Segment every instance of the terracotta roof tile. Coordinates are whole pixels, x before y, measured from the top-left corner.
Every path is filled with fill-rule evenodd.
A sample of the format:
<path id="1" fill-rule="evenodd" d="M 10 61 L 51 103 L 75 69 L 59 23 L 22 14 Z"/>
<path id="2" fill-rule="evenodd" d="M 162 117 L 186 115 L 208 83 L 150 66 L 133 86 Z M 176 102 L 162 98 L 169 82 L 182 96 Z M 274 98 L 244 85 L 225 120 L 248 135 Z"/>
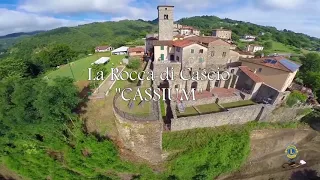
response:
<path id="1" fill-rule="evenodd" d="M 263 80 L 256 74 L 249 69 L 249 67 L 245 66 L 239 66 L 239 69 L 243 72 L 251 79 L 255 82 L 257 83 L 259 82 L 263 82 Z"/>
<path id="2" fill-rule="evenodd" d="M 132 47 L 128 49 L 129 54 L 130 53 L 135 52 L 144 52 L 144 48 L 140 47 Z"/>
<path id="3" fill-rule="evenodd" d="M 271 68 L 280 70 L 288 72 L 292 72 L 291 70 L 286 67 L 281 63 L 278 61 L 282 60 L 287 59 L 281 56 L 277 56 L 279 57 L 267 57 L 259 58 L 243 59 L 239 60 L 242 61 L 256 64 L 264 66 Z M 265 62 L 268 60 L 274 60 L 276 61 L 275 63 L 271 63 Z"/>
<path id="4" fill-rule="evenodd" d="M 107 49 L 111 46 L 98 46 L 94 48 L 97 50 L 102 50 Z"/>
<path id="5" fill-rule="evenodd" d="M 221 45 L 230 46 L 230 44 L 224 41 L 219 38 L 211 36 L 192 36 L 190 37 L 186 37 L 185 39 L 198 42 L 199 43 L 203 43 L 208 44 L 212 42 L 214 42 L 213 44 L 217 45 Z"/>
<path id="6" fill-rule="evenodd" d="M 180 47 L 182 48 L 188 46 L 192 44 L 196 44 L 196 42 L 188 40 L 178 40 L 180 41 L 175 41 L 173 42 L 173 46 Z"/>

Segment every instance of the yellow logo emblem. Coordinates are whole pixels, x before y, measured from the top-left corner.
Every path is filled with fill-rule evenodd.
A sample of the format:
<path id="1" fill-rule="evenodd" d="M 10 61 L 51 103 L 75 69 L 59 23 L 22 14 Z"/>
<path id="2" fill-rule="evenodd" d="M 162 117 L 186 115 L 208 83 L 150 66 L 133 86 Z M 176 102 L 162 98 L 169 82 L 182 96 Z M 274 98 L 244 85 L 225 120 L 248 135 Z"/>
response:
<path id="1" fill-rule="evenodd" d="M 288 146 L 287 147 L 285 151 L 286 155 L 289 159 L 295 159 L 296 158 L 298 154 L 298 150 L 295 145 L 290 145 Z"/>

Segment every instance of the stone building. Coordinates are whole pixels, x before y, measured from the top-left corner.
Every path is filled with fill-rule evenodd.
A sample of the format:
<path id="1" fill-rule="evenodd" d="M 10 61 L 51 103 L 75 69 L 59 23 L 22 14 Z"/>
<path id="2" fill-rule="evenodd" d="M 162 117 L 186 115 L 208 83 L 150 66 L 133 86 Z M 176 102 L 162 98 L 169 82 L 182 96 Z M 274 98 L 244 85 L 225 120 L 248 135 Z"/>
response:
<path id="1" fill-rule="evenodd" d="M 230 30 L 219 28 L 221 29 L 214 29 L 212 32 L 212 36 L 223 39 L 227 40 L 231 40 L 232 36 L 232 31 Z"/>

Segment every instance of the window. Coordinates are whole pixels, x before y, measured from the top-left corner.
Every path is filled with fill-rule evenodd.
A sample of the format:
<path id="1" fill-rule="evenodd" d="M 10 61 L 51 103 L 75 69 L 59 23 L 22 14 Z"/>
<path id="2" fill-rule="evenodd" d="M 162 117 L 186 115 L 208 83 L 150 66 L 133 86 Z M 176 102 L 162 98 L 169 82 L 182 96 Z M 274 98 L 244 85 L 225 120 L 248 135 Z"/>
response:
<path id="1" fill-rule="evenodd" d="M 233 69 L 231 69 L 231 73 L 233 74 L 235 70 Z"/>
<path id="2" fill-rule="evenodd" d="M 223 52 L 222 57 L 226 57 L 226 52 Z"/>
<path id="3" fill-rule="evenodd" d="M 180 47 L 177 47 L 176 50 L 178 52 L 180 52 Z"/>
<path id="4" fill-rule="evenodd" d="M 163 62 L 164 58 L 164 54 L 161 54 L 161 59 Z"/>
<path id="5" fill-rule="evenodd" d="M 164 50 L 164 46 L 161 46 L 161 50 Z"/>
<path id="6" fill-rule="evenodd" d="M 176 61 L 179 61 L 179 56 L 176 56 Z"/>
<path id="7" fill-rule="evenodd" d="M 204 61 L 203 57 L 200 57 L 199 60 L 200 64 L 201 63 Z"/>
<path id="8" fill-rule="evenodd" d="M 203 53 L 203 49 L 200 49 L 199 52 L 201 55 Z"/>
<path id="9" fill-rule="evenodd" d="M 262 68 L 260 68 L 259 67 L 258 72 L 262 72 Z"/>
<path id="10" fill-rule="evenodd" d="M 164 9 L 167 10 L 167 8 Z"/>
<path id="11" fill-rule="evenodd" d="M 164 19 L 168 19 L 168 15 L 166 13 L 164 16 Z"/>
<path id="12" fill-rule="evenodd" d="M 215 53 L 214 51 L 211 51 L 211 56 L 214 57 Z"/>
<path id="13" fill-rule="evenodd" d="M 194 53 L 194 49 L 191 49 L 191 53 Z"/>

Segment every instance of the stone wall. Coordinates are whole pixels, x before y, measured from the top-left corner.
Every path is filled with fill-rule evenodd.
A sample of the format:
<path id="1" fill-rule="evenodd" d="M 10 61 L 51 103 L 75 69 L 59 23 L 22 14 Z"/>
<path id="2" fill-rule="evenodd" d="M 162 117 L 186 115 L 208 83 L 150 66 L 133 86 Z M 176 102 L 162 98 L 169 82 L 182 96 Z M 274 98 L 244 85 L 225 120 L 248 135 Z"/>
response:
<path id="1" fill-rule="evenodd" d="M 305 114 L 310 108 L 311 110 L 312 106 L 300 106 L 298 107 L 289 108 L 287 107 L 279 107 L 267 114 L 269 115 L 262 119 L 260 120 L 263 122 L 280 122 L 297 121 L 299 120 L 307 114 Z"/>
<path id="2" fill-rule="evenodd" d="M 151 116 L 145 118 L 137 117 L 129 113 L 124 112 L 117 108 L 115 105 L 116 98 L 119 96 L 115 96 L 113 105 L 113 109 L 116 119 L 116 125 L 119 135 L 119 139 L 122 143 L 123 147 L 133 152 L 133 154 L 146 160 L 153 164 L 156 164 L 162 161 L 162 136 L 163 124 L 160 119 L 161 115 L 160 109 L 160 102 L 158 101 L 150 104 L 152 104 L 153 111 Z"/>
<path id="3" fill-rule="evenodd" d="M 255 104 L 257 105 L 253 105 L 235 108 L 229 109 L 228 111 L 210 114 L 193 116 L 189 117 L 176 118 L 172 119 L 171 124 L 171 131 L 178 131 L 182 130 L 198 128 L 213 127 L 226 125 L 231 124 L 242 124 L 246 123 L 250 121 L 264 119 L 267 114 L 263 113 L 264 109 L 268 109 L 269 107 L 270 111 L 272 108 L 267 105 L 259 104 Z"/>

